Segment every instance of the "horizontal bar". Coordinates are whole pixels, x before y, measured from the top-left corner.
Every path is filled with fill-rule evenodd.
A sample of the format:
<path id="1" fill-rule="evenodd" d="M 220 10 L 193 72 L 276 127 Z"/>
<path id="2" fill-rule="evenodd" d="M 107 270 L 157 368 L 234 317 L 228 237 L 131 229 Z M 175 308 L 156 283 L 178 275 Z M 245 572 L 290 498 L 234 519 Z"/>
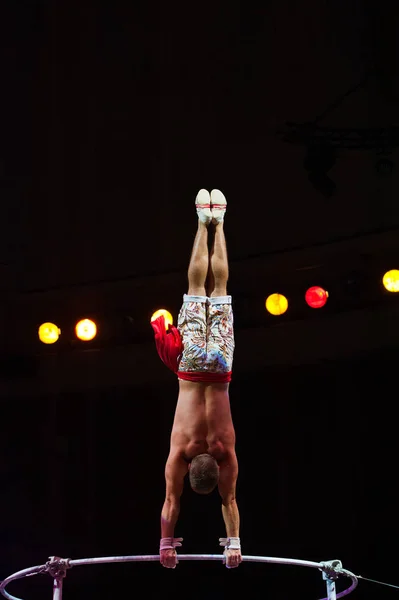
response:
<path id="1" fill-rule="evenodd" d="M 73 560 L 63 559 L 69 567 L 113 563 L 140 562 L 152 562 L 159 561 L 160 555 L 134 555 L 132 556 L 115 556 L 91 558 L 79 559 Z M 251 555 L 242 555 L 243 562 L 252 562 L 287 565 L 315 568 L 324 571 L 326 567 L 326 563 L 321 563 L 297 559 L 255 556 Z M 30 576 L 48 572 L 47 564 L 31 567 L 17 572 L 4 579 L 0 584 L 0 593 L 8 600 L 22 600 L 6 592 L 5 588 L 10 582 Z M 224 554 L 178 554 L 178 560 L 186 561 L 224 561 Z M 336 575 L 342 575 L 351 579 L 351 585 L 336 596 L 337 600 L 342 597 L 347 595 L 357 587 L 358 581 L 357 577 L 353 573 L 341 568 L 335 569 Z"/>
<path id="2" fill-rule="evenodd" d="M 69 563 L 70 567 L 94 564 L 129 562 L 144 562 L 159 561 L 159 555 L 138 555 L 136 556 L 116 556 L 70 560 Z M 243 562 L 250 562 L 269 563 L 302 566 L 321 569 L 324 564 L 309 561 L 286 558 L 265 557 L 248 555 L 242 556 Z M 223 554 L 177 554 L 178 560 L 186 561 L 222 561 L 224 558 Z"/>

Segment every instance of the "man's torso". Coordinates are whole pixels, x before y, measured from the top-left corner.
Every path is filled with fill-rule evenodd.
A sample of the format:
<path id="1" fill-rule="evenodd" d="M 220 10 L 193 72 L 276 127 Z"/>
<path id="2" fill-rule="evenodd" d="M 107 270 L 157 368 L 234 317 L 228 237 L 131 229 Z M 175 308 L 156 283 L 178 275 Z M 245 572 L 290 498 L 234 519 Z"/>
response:
<path id="1" fill-rule="evenodd" d="M 231 414 L 228 389 L 230 384 L 207 384 L 179 380 L 179 394 L 171 437 L 171 446 L 175 449 L 179 449 L 188 463 L 195 456 L 202 453 L 209 453 L 218 461 L 222 461 L 227 451 L 235 446 L 235 434 Z"/>

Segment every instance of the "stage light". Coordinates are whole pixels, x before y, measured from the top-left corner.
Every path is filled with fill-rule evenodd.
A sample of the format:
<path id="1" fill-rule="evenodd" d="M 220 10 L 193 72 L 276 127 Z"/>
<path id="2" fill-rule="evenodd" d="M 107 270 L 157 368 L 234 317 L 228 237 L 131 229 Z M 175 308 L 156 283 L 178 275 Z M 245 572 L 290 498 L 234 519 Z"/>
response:
<path id="1" fill-rule="evenodd" d="M 83 341 L 88 341 L 93 340 L 97 333 L 97 327 L 95 323 L 89 319 L 83 319 L 76 324 L 75 331 L 77 338 Z"/>
<path id="2" fill-rule="evenodd" d="M 288 302 L 287 298 L 283 295 L 278 293 L 275 293 L 267 297 L 265 304 L 267 311 L 271 314 L 276 316 L 284 314 L 287 310 L 288 306 Z"/>
<path id="3" fill-rule="evenodd" d="M 308 305 L 312 308 L 319 308 L 324 307 L 326 303 L 329 295 L 328 292 L 319 286 L 313 286 L 307 290 L 305 295 L 305 299 Z"/>
<path id="4" fill-rule="evenodd" d="M 41 324 L 38 330 L 38 335 L 41 342 L 45 344 L 52 344 L 56 342 L 59 338 L 61 331 L 56 325 L 50 322 L 45 323 Z"/>
<path id="5" fill-rule="evenodd" d="M 386 158 L 380 158 L 376 163 L 375 168 L 378 176 L 383 177 L 388 177 L 393 174 L 392 173 L 394 169 L 394 164 L 390 159 Z"/>
<path id="6" fill-rule="evenodd" d="M 155 312 L 154 313 L 151 318 L 151 322 L 152 322 L 161 316 L 164 316 L 165 321 L 165 325 L 166 331 L 170 325 L 174 324 L 173 323 L 173 318 L 170 312 L 165 309 L 160 309 Z"/>
<path id="7" fill-rule="evenodd" d="M 399 270 L 394 269 L 385 273 L 383 277 L 383 284 L 386 289 L 391 292 L 399 292 Z"/>

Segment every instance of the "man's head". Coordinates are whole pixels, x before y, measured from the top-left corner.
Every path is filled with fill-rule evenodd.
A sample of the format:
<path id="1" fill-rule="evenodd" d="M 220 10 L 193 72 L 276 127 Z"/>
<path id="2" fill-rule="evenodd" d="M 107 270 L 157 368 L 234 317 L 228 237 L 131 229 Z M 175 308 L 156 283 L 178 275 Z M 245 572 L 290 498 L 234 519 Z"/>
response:
<path id="1" fill-rule="evenodd" d="M 191 461 L 189 471 L 189 478 L 191 487 L 197 494 L 208 494 L 212 492 L 218 483 L 219 477 L 219 467 L 215 459 L 210 455 L 205 453 L 196 456 Z"/>

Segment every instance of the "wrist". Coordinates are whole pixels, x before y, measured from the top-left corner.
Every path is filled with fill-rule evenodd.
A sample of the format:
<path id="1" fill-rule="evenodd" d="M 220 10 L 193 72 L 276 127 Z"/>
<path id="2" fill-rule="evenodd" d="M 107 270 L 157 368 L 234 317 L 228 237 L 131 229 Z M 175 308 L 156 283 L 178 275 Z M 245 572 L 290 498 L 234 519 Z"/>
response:
<path id="1" fill-rule="evenodd" d="M 236 549 L 241 550 L 241 548 L 240 537 L 236 537 L 232 536 L 231 537 L 223 538 L 219 538 L 220 546 L 224 546 L 226 550 L 227 549 Z"/>
<path id="2" fill-rule="evenodd" d="M 170 549 L 174 549 L 177 547 L 182 546 L 182 544 L 183 538 L 165 537 L 160 539 L 160 552 L 161 550 Z"/>

